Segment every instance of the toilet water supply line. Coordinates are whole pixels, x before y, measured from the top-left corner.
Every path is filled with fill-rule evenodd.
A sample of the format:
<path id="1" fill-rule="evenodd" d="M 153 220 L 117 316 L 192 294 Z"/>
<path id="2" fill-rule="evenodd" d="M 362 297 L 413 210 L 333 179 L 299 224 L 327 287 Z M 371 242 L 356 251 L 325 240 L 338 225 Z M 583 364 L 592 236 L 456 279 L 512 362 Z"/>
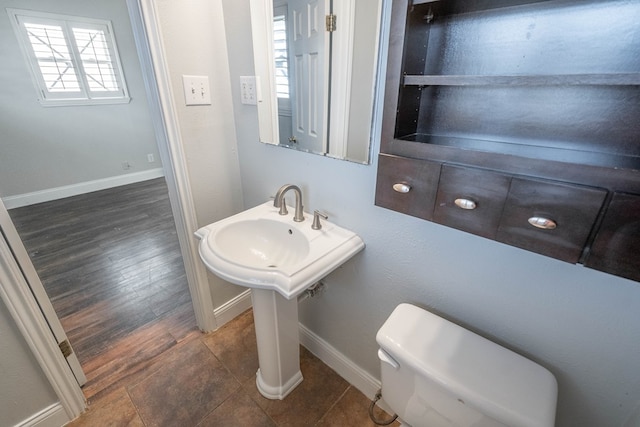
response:
<path id="1" fill-rule="evenodd" d="M 372 400 L 369 409 L 369 415 L 371 420 L 377 425 L 385 426 L 389 425 L 395 421 L 399 417 L 395 413 L 390 419 L 386 420 L 381 420 L 377 419 L 373 412 L 376 403 L 382 396 L 380 388 L 375 396 L 374 400 Z"/>

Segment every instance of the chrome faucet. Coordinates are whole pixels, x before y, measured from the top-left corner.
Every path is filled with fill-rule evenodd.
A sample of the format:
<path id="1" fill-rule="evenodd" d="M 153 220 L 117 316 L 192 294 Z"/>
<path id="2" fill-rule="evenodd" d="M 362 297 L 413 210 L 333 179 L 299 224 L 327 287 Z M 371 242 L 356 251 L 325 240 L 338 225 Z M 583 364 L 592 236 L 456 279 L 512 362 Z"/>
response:
<path id="1" fill-rule="evenodd" d="M 298 186 L 290 184 L 286 184 L 281 187 L 277 192 L 274 199 L 274 207 L 280 208 L 279 214 L 284 215 L 288 214 L 284 197 L 285 193 L 289 190 L 293 190 L 295 194 L 295 207 L 294 222 L 301 222 L 305 219 L 303 214 L 302 195 L 300 188 Z"/>

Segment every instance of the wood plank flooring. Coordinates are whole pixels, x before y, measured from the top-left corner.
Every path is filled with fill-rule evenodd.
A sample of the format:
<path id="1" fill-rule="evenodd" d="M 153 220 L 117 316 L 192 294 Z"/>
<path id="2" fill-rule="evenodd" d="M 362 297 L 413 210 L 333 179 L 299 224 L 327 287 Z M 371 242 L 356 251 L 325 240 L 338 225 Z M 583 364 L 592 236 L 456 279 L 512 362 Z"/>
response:
<path id="1" fill-rule="evenodd" d="M 142 369 L 163 352 L 190 337 L 198 334 L 164 178 L 143 182 L 11 210 L 10 214 L 84 370 L 89 380 L 83 389 L 88 398 L 117 386 L 123 378 Z"/>

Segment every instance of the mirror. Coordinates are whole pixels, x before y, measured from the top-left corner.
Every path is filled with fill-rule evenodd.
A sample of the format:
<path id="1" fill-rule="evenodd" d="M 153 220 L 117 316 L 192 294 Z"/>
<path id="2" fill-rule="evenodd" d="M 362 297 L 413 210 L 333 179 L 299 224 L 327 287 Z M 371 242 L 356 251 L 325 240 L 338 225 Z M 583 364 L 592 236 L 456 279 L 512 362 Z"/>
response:
<path id="1" fill-rule="evenodd" d="M 369 155 L 375 91 L 382 0 L 250 0 L 259 125 L 261 142 L 365 164 L 369 163 Z M 326 17 L 329 13 L 335 16 L 336 28 L 333 32 L 326 31 Z"/>

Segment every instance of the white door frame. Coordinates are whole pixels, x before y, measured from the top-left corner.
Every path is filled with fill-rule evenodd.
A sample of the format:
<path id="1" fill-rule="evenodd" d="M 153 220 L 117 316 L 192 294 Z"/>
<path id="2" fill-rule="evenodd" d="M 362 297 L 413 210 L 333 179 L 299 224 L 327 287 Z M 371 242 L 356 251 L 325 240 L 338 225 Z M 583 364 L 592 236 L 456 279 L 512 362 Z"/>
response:
<path id="1" fill-rule="evenodd" d="M 46 320 L 56 342 L 59 346 L 65 341 L 69 343 L 66 334 L 41 281 L 18 233 L 5 207 L 4 203 L 0 199 L 0 230 L 6 243 L 14 258 L 13 260 L 18 266 L 27 285 L 31 291 L 43 315 Z M 86 378 L 76 354 L 72 349 L 71 353 L 66 358 L 67 362 L 80 386 L 86 383 Z M 10 260 L 4 260 L 8 264 Z"/>
<path id="2" fill-rule="evenodd" d="M 4 233 L 0 233 L 0 296 L 7 307 L 10 314 L 46 376 L 59 399 L 61 404 L 70 420 L 78 416 L 85 409 L 85 400 L 79 385 L 70 367 L 60 351 L 56 340 L 31 290 L 5 237 Z"/>
<path id="3" fill-rule="evenodd" d="M 192 234 L 198 228 L 182 144 L 168 70 L 166 65 L 160 28 L 154 0 L 127 0 L 127 3 L 150 106 L 152 119 L 166 180 L 178 237 L 198 327 L 205 332 L 215 330 L 217 326 L 205 267 L 199 260 L 196 240 Z M 85 399 L 73 373 L 61 353 L 54 336 L 40 307 L 21 270 L 17 260 L 4 235 L 0 232 L 0 295 L 58 397 L 69 419 L 74 419 L 85 410 Z"/>
<path id="4" fill-rule="evenodd" d="M 173 95 L 169 71 L 166 64 L 162 36 L 154 0 L 127 0 L 127 4 L 149 101 L 152 118 L 169 193 L 174 218 L 176 223 L 177 233 L 198 327 L 205 332 L 215 330 L 217 326 L 206 270 L 199 258 L 197 243 L 193 233 L 199 228 L 197 222 L 183 147 Z"/>

